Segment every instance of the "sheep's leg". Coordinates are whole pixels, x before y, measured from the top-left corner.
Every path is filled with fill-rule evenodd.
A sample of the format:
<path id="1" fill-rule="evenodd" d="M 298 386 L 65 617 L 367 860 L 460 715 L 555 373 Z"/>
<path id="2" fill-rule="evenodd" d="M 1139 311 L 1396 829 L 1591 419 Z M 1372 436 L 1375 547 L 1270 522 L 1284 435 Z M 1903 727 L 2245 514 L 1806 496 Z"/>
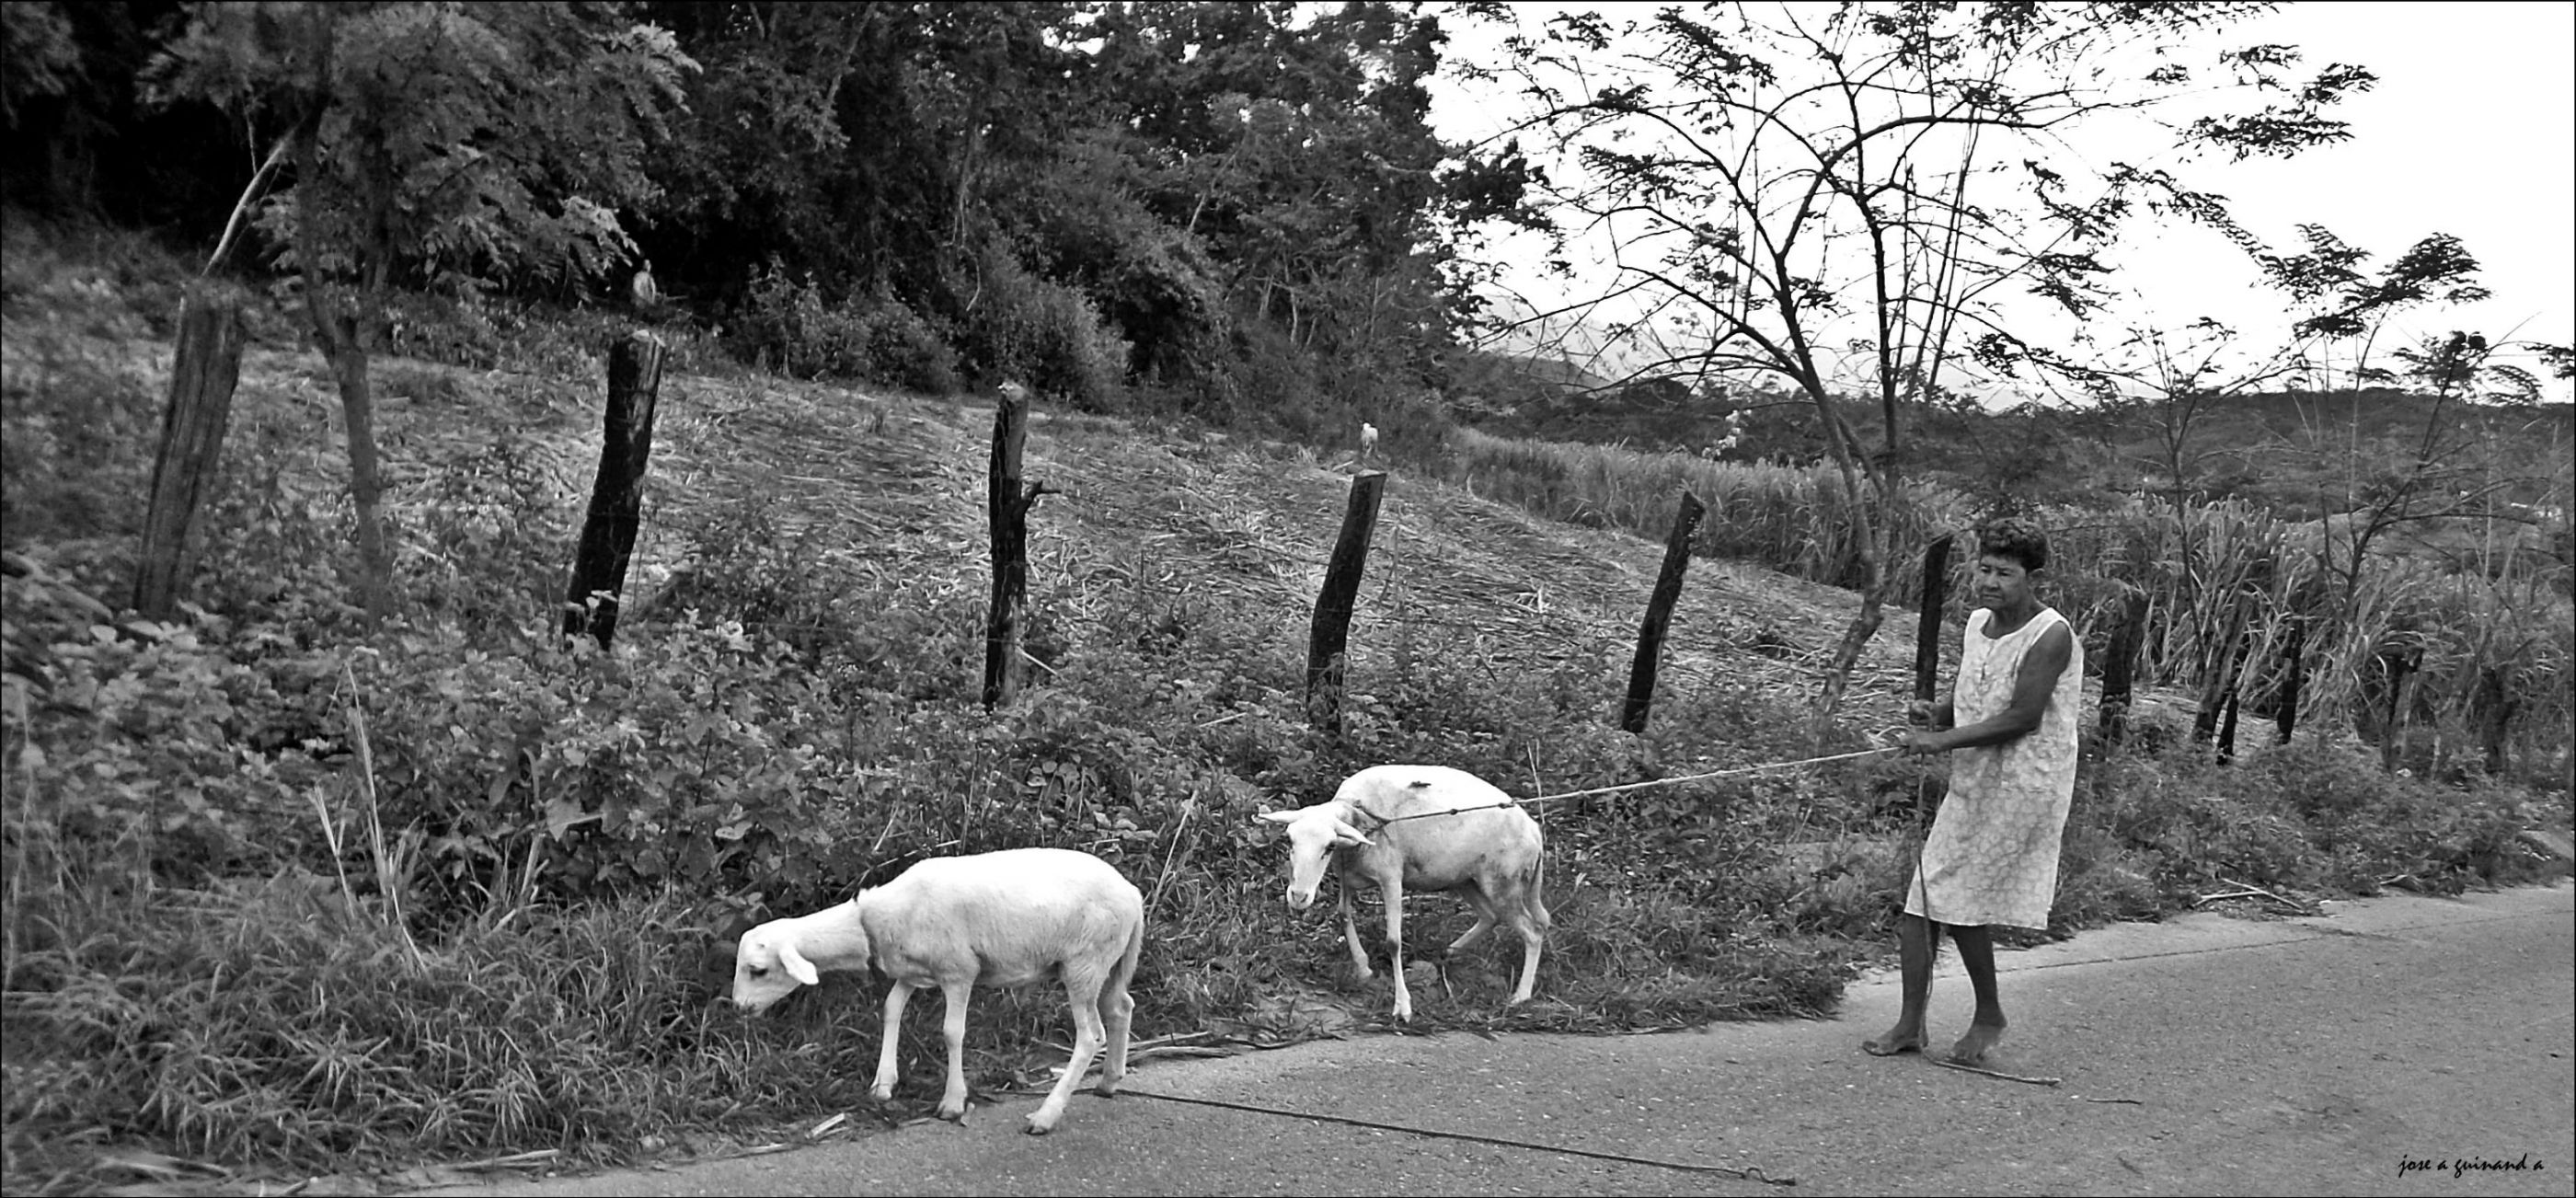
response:
<path id="1" fill-rule="evenodd" d="M 1543 936 L 1540 924 L 1524 909 L 1514 911 L 1512 922 L 1525 944 L 1525 957 L 1517 988 L 1510 1002 L 1515 1004 L 1527 1001 L 1533 994 L 1535 979 L 1543 947 Z"/>
<path id="2" fill-rule="evenodd" d="M 1103 1022 L 1097 1007 L 1098 993 L 1084 994 L 1068 983 L 1068 997 L 1075 1025 L 1075 1035 L 1070 1057 L 1062 1075 L 1038 1110 L 1028 1116 L 1026 1132 L 1033 1135 L 1044 1135 L 1051 1131 L 1061 1118 L 1071 1094 L 1091 1065 L 1103 1042 Z"/>
<path id="3" fill-rule="evenodd" d="M 1126 1072 L 1134 1003 L 1126 985 L 1114 977 L 1101 996 L 1098 1006 L 1105 1022 L 1107 1034 L 1107 1056 L 1102 1068 L 1102 1077 L 1096 1092 L 1103 1096 L 1112 1095 Z"/>
<path id="4" fill-rule="evenodd" d="M 947 1051 L 947 1084 L 938 1112 L 940 1118 L 961 1122 L 966 1112 L 967 1087 L 962 1064 L 962 1051 L 972 979 L 965 981 L 942 981 L 945 1000 L 943 1035 Z"/>
<path id="5" fill-rule="evenodd" d="M 1337 890 L 1345 940 L 1356 977 L 1364 981 L 1373 974 L 1357 931 L 1352 898 L 1352 879 L 1347 873 L 1340 878 Z"/>
<path id="6" fill-rule="evenodd" d="M 908 983 L 897 980 L 891 985 L 885 1002 L 880 1057 L 871 1096 L 878 1102 L 890 1101 L 897 1078 L 897 1060 L 898 1040 L 901 1018 L 912 989 Z"/>
<path id="7" fill-rule="evenodd" d="M 1381 878 L 1379 886 L 1385 907 L 1387 937 L 1390 943 L 1391 967 L 1395 998 L 1394 1017 L 1400 1022 L 1409 1022 L 1412 1013 L 1409 990 L 1406 982 L 1402 932 L 1402 881 L 1400 874 L 1390 878 Z"/>
<path id="8" fill-rule="evenodd" d="M 1471 946 L 1483 938 L 1498 922 L 1495 907 L 1484 890 L 1478 887 L 1465 887 L 1460 890 L 1477 917 L 1470 928 L 1448 946 L 1446 953 L 1454 954 Z"/>

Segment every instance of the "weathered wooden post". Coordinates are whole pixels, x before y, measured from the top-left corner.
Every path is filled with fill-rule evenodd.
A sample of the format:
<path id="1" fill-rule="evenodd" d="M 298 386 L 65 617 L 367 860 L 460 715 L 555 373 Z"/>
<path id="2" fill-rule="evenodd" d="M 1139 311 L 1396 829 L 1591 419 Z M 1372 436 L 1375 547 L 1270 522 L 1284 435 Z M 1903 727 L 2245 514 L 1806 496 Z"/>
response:
<path id="1" fill-rule="evenodd" d="M 566 601 L 562 634 L 566 639 L 587 632 L 603 650 L 611 644 L 631 553 L 640 525 L 642 488 L 649 460 L 660 382 L 667 351 L 663 343 L 649 332 L 638 331 L 611 347 L 600 462 L 577 550 Z"/>
<path id="2" fill-rule="evenodd" d="M 2248 616 L 2248 605 L 2244 596 L 2238 595 L 2230 612 L 2226 633 L 2217 643 L 2214 653 L 2204 653 L 2201 684 L 2192 733 L 2192 744 L 2203 745 L 2212 742 L 2226 697 L 2233 684 Z"/>
<path id="3" fill-rule="evenodd" d="M 145 617 L 158 620 L 170 617 L 190 578 L 195 555 L 193 532 L 196 515 L 209 496 L 218 468 L 244 342 L 240 295 L 226 286 L 192 287 L 182 303 L 177 346 L 155 461 L 131 604 Z"/>
<path id="4" fill-rule="evenodd" d="M 2232 762 L 2235 750 L 2235 740 L 2241 696 L 2241 687 L 2231 685 L 2224 702 L 2222 720 L 2218 738 L 2216 759 L 2221 765 Z"/>
<path id="5" fill-rule="evenodd" d="M 2223 765 L 2232 761 L 2235 747 L 2234 738 L 2243 679 L 2253 651 L 2253 633 L 2249 630 L 2241 632 L 2237 641 L 2228 650 L 2215 699 L 2204 698 L 2204 709 L 2198 718 L 2201 725 L 2211 727 L 2216 736 L 2216 761 Z"/>
<path id="6" fill-rule="evenodd" d="M 1341 730 L 1341 711 L 1345 685 L 1347 635 L 1386 479 L 1385 471 L 1367 470 L 1354 476 L 1342 525 L 1313 614 L 1310 633 L 1306 704 L 1310 724 L 1337 733 Z"/>
<path id="7" fill-rule="evenodd" d="M 1942 535 L 1927 548 L 1922 565 L 1913 692 L 1914 700 L 1929 703 L 1937 702 L 1940 644 L 1945 618 L 1950 559 L 1956 533 Z"/>
<path id="8" fill-rule="evenodd" d="M 2286 674 L 2276 713 L 2277 743 L 2287 744 L 2291 739 L 2297 722 L 2299 704 L 2305 680 L 2304 650 L 2307 628 L 2306 616 L 2294 617 L 2288 641 L 2283 652 Z"/>
<path id="9" fill-rule="evenodd" d="M 982 702 L 988 710 L 1007 702 L 1019 690 L 1021 643 L 1026 611 L 1026 514 L 1046 489 L 1042 483 L 1022 486 L 1022 472 L 1030 393 L 1020 383 L 1007 381 L 999 386 L 988 470 L 988 520 L 993 581 L 988 616 Z"/>
<path id="10" fill-rule="evenodd" d="M 2134 664 L 2143 638 L 2151 603 L 2143 591 L 2132 590 L 2127 598 L 2121 618 L 2109 642 L 2099 714 L 2099 733 L 2106 752 L 2118 746 L 2124 738 L 2127 727 L 2127 715 L 2132 700 Z"/>
<path id="11" fill-rule="evenodd" d="M 1661 568 L 1642 622 L 1621 718 L 1621 729 L 1632 734 L 1643 735 L 1650 713 L 1662 647 L 1666 638 L 1671 612 L 1677 602 L 1690 558 L 1691 537 L 1707 508 L 1695 495 L 1686 489 L 1681 492 L 1678 512 L 1669 532 Z"/>
<path id="12" fill-rule="evenodd" d="M 2508 732 L 2521 704 L 2515 690 L 2509 683 L 2514 666 L 2507 663 L 2482 667 L 2476 698 L 2471 707 L 2477 714 L 2477 724 L 2483 752 L 2485 772 L 2491 776 L 2503 775 L 2509 766 Z"/>
<path id="13" fill-rule="evenodd" d="M 2401 721 L 2405 713 L 2410 681 L 2420 664 L 2421 647 L 2392 639 L 2380 650 L 2388 674 L 2388 692 L 2380 729 L 2380 753 L 2383 772 L 2394 772 L 2402 741 Z"/>

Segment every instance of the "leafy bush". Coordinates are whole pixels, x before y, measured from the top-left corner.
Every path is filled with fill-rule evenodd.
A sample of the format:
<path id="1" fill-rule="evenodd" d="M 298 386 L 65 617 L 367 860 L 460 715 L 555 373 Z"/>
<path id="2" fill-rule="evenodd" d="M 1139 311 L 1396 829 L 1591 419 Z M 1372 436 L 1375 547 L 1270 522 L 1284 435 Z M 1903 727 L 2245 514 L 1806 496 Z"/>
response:
<path id="1" fill-rule="evenodd" d="M 1006 249 L 987 247 L 958 269 L 963 276 L 947 284 L 960 301 L 958 350 L 966 375 L 987 380 L 1017 379 L 1043 393 L 1063 396 L 1079 410 L 1098 412 L 1118 411 L 1124 400 L 1128 343 L 1104 322 L 1091 301 L 1075 288 L 1030 274 Z"/>
<path id="2" fill-rule="evenodd" d="M 899 300 L 882 291 L 869 299 L 834 303 L 826 301 L 812 275 L 794 279 L 775 257 L 755 271 L 735 335 L 747 354 L 797 378 L 869 379 L 930 393 L 949 393 L 958 387 L 958 360 L 936 326 Z"/>

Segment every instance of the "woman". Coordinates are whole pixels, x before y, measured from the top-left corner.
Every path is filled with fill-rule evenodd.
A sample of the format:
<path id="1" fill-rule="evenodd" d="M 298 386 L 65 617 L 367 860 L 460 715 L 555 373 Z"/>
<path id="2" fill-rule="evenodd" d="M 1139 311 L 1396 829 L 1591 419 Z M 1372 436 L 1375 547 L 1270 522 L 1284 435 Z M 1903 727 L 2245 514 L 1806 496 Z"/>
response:
<path id="1" fill-rule="evenodd" d="M 1976 1005 L 1969 1030 L 1950 1051 L 1953 1062 L 1978 1065 L 2000 1039 L 2006 1026 L 1993 970 L 1992 925 L 2045 929 L 2054 892 L 2061 835 L 2071 802 L 2077 757 L 2077 723 L 2083 673 L 2081 643 L 2063 615 L 2037 600 L 2036 576 L 2048 563 L 2046 535 L 2029 520 L 2004 517 L 1978 528 L 1974 589 L 1979 608 L 1968 617 L 1952 701 L 1911 706 L 1914 724 L 1903 745 L 1908 754 L 1954 753 L 1950 785 L 1925 842 L 1899 927 L 1903 1004 L 1895 1027 L 1863 1044 L 1866 1052 L 1883 1056 L 1922 1049 L 1934 954 L 1941 929 L 1947 928 L 1975 991 Z"/>

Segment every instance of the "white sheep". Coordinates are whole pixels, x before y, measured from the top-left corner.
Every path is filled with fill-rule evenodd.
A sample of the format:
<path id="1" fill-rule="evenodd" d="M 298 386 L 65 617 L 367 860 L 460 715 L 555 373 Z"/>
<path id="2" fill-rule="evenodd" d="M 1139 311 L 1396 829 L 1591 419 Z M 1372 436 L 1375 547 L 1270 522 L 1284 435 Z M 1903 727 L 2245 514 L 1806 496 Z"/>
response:
<path id="1" fill-rule="evenodd" d="M 1108 1054 L 1097 1093 L 1111 1096 L 1126 1070 L 1133 1001 L 1127 992 L 1143 943 L 1143 899 L 1135 886 L 1099 858 L 1068 849 L 1028 848 L 920 861 L 888 885 L 863 891 L 850 901 L 808 915 L 771 921 L 746 932 L 738 944 L 732 1002 L 755 1014 L 826 970 L 878 969 L 893 980 L 884 1008 L 883 1040 L 872 1096 L 889 1101 L 897 1074 L 897 1045 L 902 1012 L 913 989 L 938 986 L 945 998 L 946 1088 L 937 1112 L 943 1119 L 962 1120 L 967 1102 L 961 1050 L 972 986 L 1024 986 L 1060 976 L 1072 1009 L 1076 1035 L 1065 1073 L 1026 1125 L 1030 1135 L 1051 1131 L 1106 1038 Z"/>
<path id="2" fill-rule="evenodd" d="M 1408 1022 L 1412 1013 L 1403 960 L 1402 902 L 1405 889 L 1458 891 L 1478 915 L 1472 927 L 1447 948 L 1452 954 L 1475 943 L 1499 921 L 1509 923 L 1525 943 L 1524 961 L 1512 1004 L 1531 997 L 1550 915 L 1543 904 L 1543 835 L 1536 821 L 1499 789 L 1465 771 L 1425 764 L 1370 767 L 1346 779 L 1331 802 L 1299 810 L 1260 813 L 1259 818 L 1286 825 L 1292 848 L 1287 902 L 1300 911 L 1312 905 L 1328 862 L 1340 874 L 1339 901 L 1346 942 L 1359 977 L 1372 974 L 1356 929 L 1351 900 L 1354 879 L 1374 884 L 1383 899 L 1392 959 L 1395 1018 Z"/>
<path id="3" fill-rule="evenodd" d="M 1379 432 L 1373 423 L 1363 422 L 1360 435 L 1360 457 L 1363 463 L 1372 459 L 1378 442 Z"/>

